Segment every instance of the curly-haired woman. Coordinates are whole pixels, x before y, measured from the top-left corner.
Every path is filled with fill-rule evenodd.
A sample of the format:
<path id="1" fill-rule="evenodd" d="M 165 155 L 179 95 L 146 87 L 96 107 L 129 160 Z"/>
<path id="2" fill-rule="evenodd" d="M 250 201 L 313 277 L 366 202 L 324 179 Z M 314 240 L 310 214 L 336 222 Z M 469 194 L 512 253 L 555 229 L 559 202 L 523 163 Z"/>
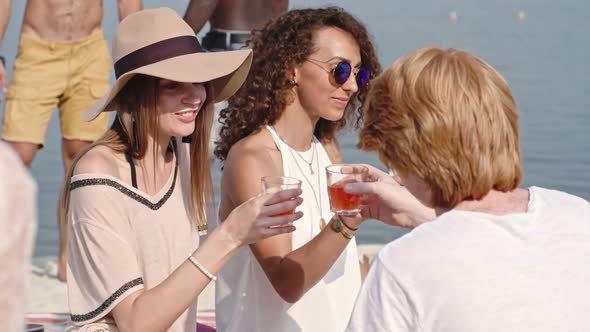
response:
<path id="1" fill-rule="evenodd" d="M 299 209 L 305 213 L 294 233 L 263 240 L 241 250 L 220 273 L 216 297 L 217 327 L 221 331 L 342 331 L 345 327 L 362 280 L 353 236 L 361 221 L 347 218 L 344 232 L 332 225 L 343 222 L 330 212 L 324 167 L 341 161 L 335 134 L 349 123 L 359 121 L 358 107 L 363 101 L 369 79 L 379 73 L 380 67 L 365 27 L 351 15 L 338 8 L 292 10 L 269 23 L 260 31 L 256 31 L 251 42 L 255 54 L 250 73 L 245 83 L 220 116 L 222 126 L 215 153 L 224 163 L 221 191 L 220 218 L 224 218 L 238 205 L 256 195 L 260 189 L 260 179 L 264 176 L 290 176 L 302 180 L 304 202 Z"/>

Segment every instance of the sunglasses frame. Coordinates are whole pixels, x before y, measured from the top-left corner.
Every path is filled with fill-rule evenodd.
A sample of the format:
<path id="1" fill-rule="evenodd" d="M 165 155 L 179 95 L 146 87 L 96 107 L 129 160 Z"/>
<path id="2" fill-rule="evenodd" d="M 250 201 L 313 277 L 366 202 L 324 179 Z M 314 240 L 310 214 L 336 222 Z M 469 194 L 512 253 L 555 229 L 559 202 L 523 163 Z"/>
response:
<path id="1" fill-rule="evenodd" d="M 352 67 L 351 63 L 343 59 L 342 59 L 335 65 L 329 61 L 324 61 L 310 58 L 306 60 L 315 65 L 321 68 L 325 71 L 330 74 L 335 83 L 339 85 L 343 85 L 345 83 L 349 80 L 351 75 L 354 75 L 356 83 L 359 89 L 359 90 L 364 88 L 369 85 L 370 78 L 370 74 L 367 69 L 363 67 L 359 67 L 358 69 Z M 342 83 L 338 83 L 336 77 L 335 69 L 342 64 L 346 64 L 350 68 L 350 72 L 346 80 Z M 358 73 L 362 70 L 367 71 L 367 81 L 363 86 L 359 81 Z M 330 69 L 325 68 L 322 64 L 332 66 L 332 68 Z"/>

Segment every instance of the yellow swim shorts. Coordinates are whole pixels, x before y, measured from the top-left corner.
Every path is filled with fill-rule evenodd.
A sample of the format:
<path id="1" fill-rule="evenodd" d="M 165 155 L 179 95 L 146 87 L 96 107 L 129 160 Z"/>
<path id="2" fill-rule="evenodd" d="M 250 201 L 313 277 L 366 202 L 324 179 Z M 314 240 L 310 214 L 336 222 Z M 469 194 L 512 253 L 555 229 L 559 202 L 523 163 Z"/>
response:
<path id="1" fill-rule="evenodd" d="M 3 124 L 2 139 L 12 142 L 25 142 L 37 144 L 41 147 L 44 145 L 46 130 L 52 113 L 56 106 L 59 108 L 60 124 L 63 138 L 74 140 L 94 141 L 105 132 L 108 120 L 108 114 L 104 113 L 92 122 L 84 122 L 81 118 L 81 113 L 105 94 L 108 90 L 111 68 L 111 61 L 107 44 L 101 30 L 85 38 L 74 41 L 44 41 L 25 34 L 21 34 L 19 48 L 14 67 L 13 77 L 6 96 L 6 103 L 3 115 Z"/>

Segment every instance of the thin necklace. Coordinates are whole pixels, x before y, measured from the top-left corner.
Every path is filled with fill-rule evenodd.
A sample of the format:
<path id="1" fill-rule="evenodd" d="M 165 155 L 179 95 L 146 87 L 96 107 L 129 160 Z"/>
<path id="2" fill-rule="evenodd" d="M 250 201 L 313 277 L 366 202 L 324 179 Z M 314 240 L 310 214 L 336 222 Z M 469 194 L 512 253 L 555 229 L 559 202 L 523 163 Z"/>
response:
<path id="1" fill-rule="evenodd" d="M 319 194 L 319 200 L 313 185 L 312 185 L 310 180 L 309 180 L 299 164 L 295 156 L 292 151 L 294 150 L 278 133 L 274 127 L 270 126 L 279 138 L 286 144 L 289 149 L 290 153 L 293 158 L 298 169 L 303 176 L 307 183 L 308 183 L 312 190 L 317 208 L 320 215 L 319 225 L 321 231 L 326 227 L 326 222 L 323 216 L 321 192 Z M 312 137 L 312 143 L 313 147 L 312 154 L 312 163 L 315 156 L 317 154 L 316 145 Z M 320 175 L 318 172 L 317 179 L 317 186 L 318 190 L 321 190 Z M 319 158 L 320 157 L 316 156 L 316 167 L 319 172 Z M 312 177 L 315 174 L 312 168 L 310 162 L 310 170 Z"/>
<path id="2" fill-rule="evenodd" d="M 312 156 L 310 161 L 308 162 L 300 153 L 300 152 L 295 149 L 283 138 L 282 137 L 274 127 L 275 126 L 270 126 L 275 132 L 280 139 L 291 149 L 289 150 L 294 150 L 301 160 L 302 160 L 308 165 L 311 175 L 314 175 L 315 173 L 312 167 L 313 161 L 314 161 L 314 157 L 317 153 L 316 152 L 316 147 L 314 143 L 313 145 L 313 138 L 312 141 Z M 293 155 L 294 159 L 296 158 Z"/>

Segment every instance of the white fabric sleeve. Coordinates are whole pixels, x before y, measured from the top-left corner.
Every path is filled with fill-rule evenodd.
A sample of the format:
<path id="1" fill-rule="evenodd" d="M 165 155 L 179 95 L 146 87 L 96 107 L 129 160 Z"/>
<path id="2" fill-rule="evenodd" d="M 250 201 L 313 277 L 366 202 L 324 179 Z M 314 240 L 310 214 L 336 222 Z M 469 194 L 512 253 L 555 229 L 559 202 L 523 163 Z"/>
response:
<path id="1" fill-rule="evenodd" d="M 93 322 L 105 316 L 120 302 L 130 294 L 144 287 L 141 270 L 137 261 L 136 249 L 133 233 L 124 206 L 117 201 L 121 201 L 120 193 L 107 186 L 88 186 L 72 190 L 70 195 L 68 249 L 68 264 L 67 273 L 69 302 L 72 322 L 77 325 L 81 325 Z"/>
<path id="2" fill-rule="evenodd" d="M 373 263 L 362 287 L 356 302 L 346 332 L 383 331 L 418 331 L 418 320 L 414 308 L 407 291 L 386 266 L 378 255 Z"/>
<path id="3" fill-rule="evenodd" d="M 25 294 L 29 278 L 28 274 L 30 270 L 30 261 L 36 227 L 37 214 L 36 201 L 36 185 L 16 154 L 6 143 L 0 141 L 0 331 L 24 331 Z"/>

